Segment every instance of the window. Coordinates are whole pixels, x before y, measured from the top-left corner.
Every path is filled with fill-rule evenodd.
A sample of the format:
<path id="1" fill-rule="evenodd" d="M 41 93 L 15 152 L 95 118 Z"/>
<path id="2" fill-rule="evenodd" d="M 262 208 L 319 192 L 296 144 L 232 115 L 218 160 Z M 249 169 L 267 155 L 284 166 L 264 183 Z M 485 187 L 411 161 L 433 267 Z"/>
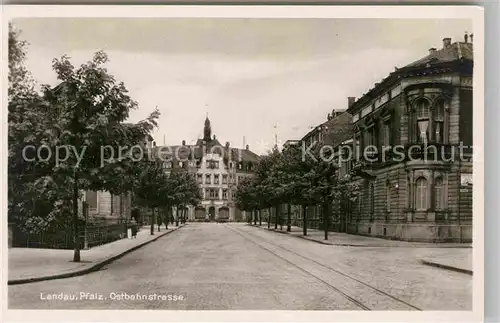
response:
<path id="1" fill-rule="evenodd" d="M 183 168 L 184 166 L 184 164 L 181 160 L 178 165 L 180 167 L 178 168 Z"/>
<path id="2" fill-rule="evenodd" d="M 444 191 L 443 178 L 439 177 L 435 179 L 434 189 L 435 201 L 435 208 L 436 210 L 440 210 L 444 209 L 445 196 Z"/>
<path id="3" fill-rule="evenodd" d="M 210 199 L 219 199 L 219 190 L 217 189 L 211 188 L 209 189 L 208 190 L 208 195 Z"/>
<path id="4" fill-rule="evenodd" d="M 442 143 L 445 141 L 443 140 L 444 134 L 444 116 L 445 104 L 443 100 L 439 100 L 436 105 L 435 107 L 434 114 L 434 139 L 436 143 Z"/>
<path id="5" fill-rule="evenodd" d="M 120 215 L 120 208 L 121 196 L 119 195 L 115 195 L 111 194 L 111 213 L 116 215 Z"/>
<path id="6" fill-rule="evenodd" d="M 238 169 L 241 170 L 242 168 L 242 163 L 239 163 L 238 165 Z"/>
<path id="7" fill-rule="evenodd" d="M 417 129 L 417 141 L 422 143 L 426 143 L 429 138 L 429 118 L 430 112 L 429 105 L 427 100 L 421 99 L 416 104 Z"/>
<path id="8" fill-rule="evenodd" d="M 97 210 L 98 205 L 97 204 L 97 192 L 93 191 L 87 191 L 86 196 L 86 201 L 88 205 L 89 210 Z"/>
<path id="9" fill-rule="evenodd" d="M 211 176 L 210 174 L 206 174 L 205 177 L 205 184 L 211 184 Z"/>
<path id="10" fill-rule="evenodd" d="M 200 185 L 201 184 L 203 183 L 203 179 L 202 174 L 197 174 L 197 181 Z"/>
<path id="11" fill-rule="evenodd" d="M 383 125 L 383 146 L 386 147 L 390 147 L 391 144 L 390 139 L 390 125 L 389 121 L 385 121 Z"/>
<path id="12" fill-rule="evenodd" d="M 361 154 L 360 137 L 359 133 L 358 135 L 355 136 L 353 146 L 354 144 L 354 154 L 355 158 L 359 158 Z"/>
<path id="13" fill-rule="evenodd" d="M 214 184 L 217 184 L 215 185 L 219 184 L 219 175 L 217 174 L 215 175 L 214 176 Z"/>
<path id="14" fill-rule="evenodd" d="M 416 183 L 415 202 L 416 210 L 423 211 L 427 211 L 428 207 L 428 202 L 427 185 L 427 181 L 425 178 L 421 177 L 417 179 Z"/>
<path id="15" fill-rule="evenodd" d="M 223 175 L 222 178 L 222 184 L 227 184 L 228 182 L 228 176 L 227 175 Z"/>
<path id="16" fill-rule="evenodd" d="M 228 191 L 229 190 L 225 189 L 223 191 L 223 200 L 227 200 L 228 198 Z"/>
<path id="17" fill-rule="evenodd" d="M 165 169 L 169 169 L 172 168 L 172 163 L 170 162 L 165 162 L 164 161 L 163 166 Z"/>

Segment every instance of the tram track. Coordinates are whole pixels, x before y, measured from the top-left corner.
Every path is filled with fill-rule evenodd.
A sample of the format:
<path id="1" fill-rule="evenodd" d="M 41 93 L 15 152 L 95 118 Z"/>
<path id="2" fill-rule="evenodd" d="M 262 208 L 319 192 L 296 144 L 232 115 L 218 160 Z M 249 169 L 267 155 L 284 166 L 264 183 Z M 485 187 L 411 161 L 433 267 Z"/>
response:
<path id="1" fill-rule="evenodd" d="M 391 310 L 422 311 L 422 309 L 396 296 L 390 294 L 353 276 L 326 265 L 316 260 L 274 243 L 255 234 L 244 230 L 237 229 L 228 225 L 227 227 L 245 239 L 270 253 L 324 284 L 363 310 Z M 356 291 L 356 296 L 352 295 L 354 290 Z"/>

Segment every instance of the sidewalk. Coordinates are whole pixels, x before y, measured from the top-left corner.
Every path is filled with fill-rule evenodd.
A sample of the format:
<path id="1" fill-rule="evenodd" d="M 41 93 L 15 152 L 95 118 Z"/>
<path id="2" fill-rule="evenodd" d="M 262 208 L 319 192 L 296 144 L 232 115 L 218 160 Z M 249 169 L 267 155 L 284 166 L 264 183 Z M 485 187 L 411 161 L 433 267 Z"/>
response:
<path id="1" fill-rule="evenodd" d="M 465 273 L 473 276 L 473 259 L 472 252 L 460 255 L 456 255 L 451 258 L 446 256 L 442 256 L 428 257 L 420 259 L 421 263 L 426 265 L 459 272 Z"/>
<path id="2" fill-rule="evenodd" d="M 273 223 L 270 229 L 267 228 L 267 223 L 262 222 L 262 226 L 256 226 L 261 229 L 289 235 L 327 245 L 337 246 L 366 247 L 414 248 L 413 251 L 422 250 L 422 252 L 408 252 L 415 256 L 421 264 L 463 273 L 473 275 L 473 267 L 472 244 L 448 243 L 426 243 L 398 241 L 343 233 L 333 232 L 329 232 L 327 241 L 324 240 L 324 231 L 312 229 L 307 230 L 307 236 L 303 236 L 302 228 L 294 226 L 291 227 L 291 232 L 286 232 L 286 226 L 283 226 L 283 230 L 280 230 L 280 225 L 276 231 Z"/>
<path id="3" fill-rule="evenodd" d="M 300 238 L 328 245 L 358 247 L 397 247 L 420 248 L 472 248 L 472 244 L 468 243 L 438 243 L 416 242 L 412 242 L 393 240 L 344 233 L 334 232 L 328 232 L 328 240 L 324 240 L 324 231 L 313 229 L 307 229 L 307 236 L 303 236 L 303 230 L 301 227 L 291 226 L 291 232 L 286 231 L 286 225 L 283 226 L 283 230 L 280 230 L 280 225 L 276 231 L 274 228 L 274 224 L 271 224 L 271 228 L 269 230 L 284 234 L 288 234 Z M 256 225 L 259 228 L 268 230 L 267 223 L 263 222 L 261 226 Z"/>
<path id="4" fill-rule="evenodd" d="M 20 284 L 38 281 L 71 277 L 86 274 L 96 270 L 130 252 L 158 239 L 163 236 L 172 232 L 184 226 L 182 224 L 177 227 L 170 225 L 167 231 L 163 225 L 159 233 L 156 225 L 154 235 L 150 235 L 150 226 L 143 226 L 137 234 L 137 238 L 133 239 L 123 239 L 86 250 L 80 250 L 81 262 L 72 262 L 73 256 L 73 250 L 49 249 L 23 248 L 10 248 L 8 251 L 8 284 Z"/>

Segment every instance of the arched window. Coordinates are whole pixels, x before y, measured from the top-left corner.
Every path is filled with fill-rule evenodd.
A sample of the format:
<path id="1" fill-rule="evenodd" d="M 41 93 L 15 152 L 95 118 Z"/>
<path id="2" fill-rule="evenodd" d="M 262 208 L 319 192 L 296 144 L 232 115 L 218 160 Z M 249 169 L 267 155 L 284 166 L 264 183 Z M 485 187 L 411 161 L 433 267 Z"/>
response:
<path id="1" fill-rule="evenodd" d="M 445 103 L 442 99 L 437 102 L 436 103 L 434 110 L 434 139 L 436 143 L 444 143 L 444 117 Z"/>
<path id="2" fill-rule="evenodd" d="M 428 208 L 428 191 L 427 180 L 423 177 L 419 177 L 415 183 L 416 187 L 415 198 L 415 202 L 416 210 L 422 211 L 426 211 Z"/>
<path id="3" fill-rule="evenodd" d="M 424 143 L 428 141 L 429 137 L 429 129 L 430 109 L 428 101 L 424 99 L 420 99 L 415 104 L 417 124 L 417 141 Z"/>
<path id="4" fill-rule="evenodd" d="M 439 177 L 435 179 L 434 187 L 435 203 L 435 208 L 436 210 L 440 210 L 444 209 L 445 200 L 444 187 L 443 178 Z"/>

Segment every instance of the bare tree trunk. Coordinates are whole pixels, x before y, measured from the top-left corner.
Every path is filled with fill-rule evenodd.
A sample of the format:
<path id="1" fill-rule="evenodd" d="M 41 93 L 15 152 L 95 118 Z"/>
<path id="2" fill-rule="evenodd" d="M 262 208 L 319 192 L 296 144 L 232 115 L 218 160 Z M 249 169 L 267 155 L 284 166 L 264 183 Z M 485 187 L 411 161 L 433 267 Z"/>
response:
<path id="1" fill-rule="evenodd" d="M 168 210 L 165 206 L 163 209 L 163 215 L 165 218 L 165 230 L 168 230 L 168 225 L 169 217 Z"/>
<path id="2" fill-rule="evenodd" d="M 323 206 L 323 216 L 324 234 L 324 239 L 327 240 L 328 240 L 329 219 L 329 204 L 327 201 Z"/>
<path id="3" fill-rule="evenodd" d="M 254 210 L 252 210 L 252 212 L 254 220 L 254 225 L 257 225 L 257 212 L 254 208 Z"/>
<path id="4" fill-rule="evenodd" d="M 279 212 L 278 207 L 276 204 L 274 208 L 275 212 L 275 230 L 277 230 L 278 226 Z"/>
<path id="5" fill-rule="evenodd" d="M 81 261 L 80 252 L 80 241 L 78 223 L 78 176 L 76 170 L 74 175 L 73 198 L 73 228 L 74 250 L 73 261 L 75 262 L 79 262 Z"/>
<path id="6" fill-rule="evenodd" d="M 152 213 L 151 216 L 150 233 L 150 235 L 154 235 L 154 228 L 155 218 L 154 211 L 154 207 L 152 207 L 151 210 Z"/>
<path id="7" fill-rule="evenodd" d="M 268 218 L 268 229 L 270 229 L 271 221 L 272 221 L 272 217 L 271 208 L 267 208 Z"/>
<path id="8" fill-rule="evenodd" d="M 259 226 L 262 226 L 262 213 L 261 211 L 263 210 L 259 209 L 258 211 L 259 221 Z"/>
<path id="9" fill-rule="evenodd" d="M 303 235 L 306 236 L 307 234 L 307 207 L 306 205 L 302 205 L 303 221 Z"/>
<path id="10" fill-rule="evenodd" d="M 291 205 L 289 202 L 287 205 L 287 232 L 291 232 Z"/>
<path id="11" fill-rule="evenodd" d="M 176 224 L 175 222 L 176 227 L 179 226 L 179 220 L 180 210 L 179 206 L 177 206 L 176 211 Z"/>

